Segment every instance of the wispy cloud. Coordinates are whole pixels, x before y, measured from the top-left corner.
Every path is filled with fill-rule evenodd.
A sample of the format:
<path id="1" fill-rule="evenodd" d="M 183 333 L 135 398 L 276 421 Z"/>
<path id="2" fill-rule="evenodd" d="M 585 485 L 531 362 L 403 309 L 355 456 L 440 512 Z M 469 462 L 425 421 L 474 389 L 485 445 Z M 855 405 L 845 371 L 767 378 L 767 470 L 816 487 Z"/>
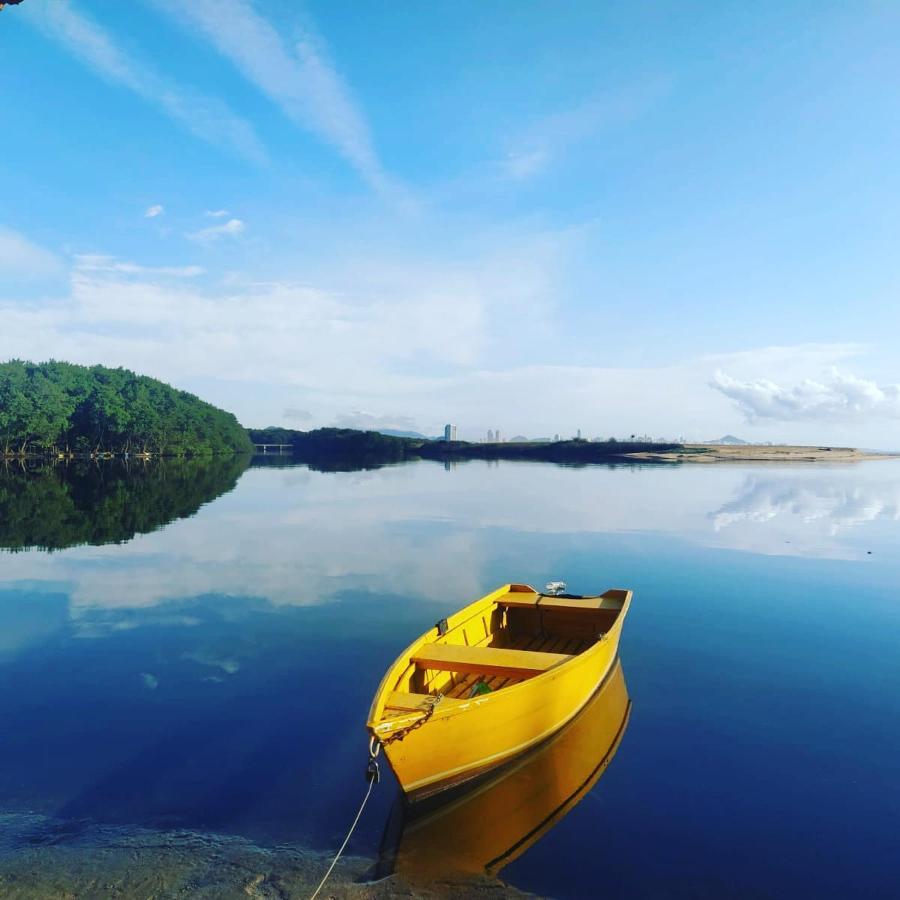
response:
<path id="1" fill-rule="evenodd" d="M 667 88 L 667 83 L 659 80 L 626 87 L 613 93 L 592 99 L 571 108 L 557 111 L 537 119 L 528 127 L 509 139 L 506 153 L 499 163 L 500 174 L 511 180 L 520 181 L 540 175 L 570 148 L 610 128 L 627 123 L 640 116 L 658 100 Z"/>
<path id="2" fill-rule="evenodd" d="M 290 46 L 267 20 L 257 13 L 246 0 L 195 0 L 187 4 L 172 3 L 167 0 L 152 0 L 159 9 L 202 31 L 218 50 L 297 124 L 309 130 L 336 149 L 376 191 L 387 191 L 391 187 L 376 152 L 367 122 L 336 68 L 327 58 L 318 40 L 311 33 L 304 33 Z"/>
<path id="3" fill-rule="evenodd" d="M 81 254 L 75 256 L 76 270 L 80 272 L 132 275 L 156 275 L 180 278 L 192 278 L 204 274 L 205 269 L 197 265 L 171 266 L 146 266 L 100 254 Z"/>
<path id="4" fill-rule="evenodd" d="M 43 277 L 57 273 L 60 269 L 60 262 L 52 253 L 33 243 L 16 231 L 0 226 L 0 274 L 22 278 L 30 278 Z"/>
<path id="5" fill-rule="evenodd" d="M 247 385 L 248 424 L 277 424 L 285 407 L 299 407 L 314 414 L 317 422 L 333 421 L 336 411 L 367 410 L 377 416 L 400 412 L 418 416 L 419 408 L 438 409 L 427 396 L 439 379 L 472 365 L 485 352 L 488 310 L 499 301 L 519 308 L 519 319 L 528 320 L 540 299 L 533 296 L 535 278 L 509 284 L 503 281 L 511 266 L 508 255 L 494 262 L 484 259 L 416 267 L 410 258 L 365 260 L 355 248 L 351 258 L 342 255 L 315 276 L 279 281 L 174 279 L 175 274 L 188 275 L 178 264 L 152 267 L 97 254 L 73 258 L 70 291 L 50 301 L 0 300 L 0 356 L 48 357 L 126 365 L 171 380 L 206 377 Z M 261 381 L 281 387 L 261 398 L 251 386 Z M 504 343 L 515 340 L 506 324 L 502 337 Z"/>
<path id="6" fill-rule="evenodd" d="M 793 386 L 782 386 L 766 378 L 741 381 L 721 371 L 715 373 L 711 386 L 733 400 L 748 421 L 767 419 L 786 421 L 809 420 L 859 420 L 877 416 L 900 417 L 900 385 L 879 385 L 873 381 L 842 372 L 832 367 L 827 378 L 822 380 L 806 379 Z"/>
<path id="7" fill-rule="evenodd" d="M 374 431 L 386 429 L 413 431 L 417 430 L 417 424 L 414 418 L 400 414 L 383 415 L 362 411 L 355 411 L 347 413 L 339 414 L 335 420 L 335 426 L 340 427 Z"/>
<path id="8" fill-rule="evenodd" d="M 219 209 L 217 210 L 207 210 L 205 213 L 206 216 L 212 218 L 223 218 L 229 215 L 229 211 L 225 209 Z"/>
<path id="9" fill-rule="evenodd" d="M 158 203 L 147 208 L 144 214 L 145 218 L 154 218 L 164 214 L 164 207 Z"/>
<path id="10" fill-rule="evenodd" d="M 263 162 L 266 157 L 265 151 L 250 124 L 235 114 L 219 99 L 202 95 L 163 78 L 148 65 L 130 57 L 116 44 L 110 34 L 68 2 L 48 2 L 44 1 L 23 6 L 27 19 L 109 81 L 122 85 L 157 107 L 196 136 L 214 145 L 227 148 L 254 162 Z"/>
<path id="11" fill-rule="evenodd" d="M 210 243 L 227 236 L 236 236 L 244 232 L 246 227 L 243 221 L 235 217 L 220 225 L 211 226 L 185 235 L 188 239 L 202 243 Z"/>
<path id="12" fill-rule="evenodd" d="M 534 146 L 509 151 L 502 163 L 502 170 L 510 178 L 516 180 L 523 180 L 538 174 L 547 166 L 551 158 L 551 152 L 547 146 Z"/>

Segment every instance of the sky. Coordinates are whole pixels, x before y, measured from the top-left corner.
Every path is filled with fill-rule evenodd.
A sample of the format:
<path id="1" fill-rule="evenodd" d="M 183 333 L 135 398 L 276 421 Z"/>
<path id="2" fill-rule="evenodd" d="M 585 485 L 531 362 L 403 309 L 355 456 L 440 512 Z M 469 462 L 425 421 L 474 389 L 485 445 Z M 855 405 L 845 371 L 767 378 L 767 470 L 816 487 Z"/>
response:
<path id="1" fill-rule="evenodd" d="M 467 440 L 499 428 L 505 436 L 650 436 L 704 441 L 730 432 L 747 440 L 900 448 L 900 203 L 900 53 L 900 6 L 887 2 L 594 2 L 270 0 L 28 0 L 1 10 L 0 358 L 57 359 L 130 368 L 191 391 L 234 412 L 248 426 L 397 428 L 435 434 L 452 421 Z"/>

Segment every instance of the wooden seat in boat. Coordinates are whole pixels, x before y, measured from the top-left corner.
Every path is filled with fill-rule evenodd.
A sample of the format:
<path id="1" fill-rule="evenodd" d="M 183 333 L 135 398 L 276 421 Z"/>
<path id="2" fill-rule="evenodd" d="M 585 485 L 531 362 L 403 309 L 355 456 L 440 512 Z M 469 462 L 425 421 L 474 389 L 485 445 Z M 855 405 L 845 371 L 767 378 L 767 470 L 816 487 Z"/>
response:
<path id="1" fill-rule="evenodd" d="M 419 648 L 411 658 L 417 668 L 460 673 L 475 673 L 488 676 L 524 676 L 540 674 L 572 658 L 571 654 L 566 654 L 476 646 L 470 646 L 430 643 Z"/>
<path id="2" fill-rule="evenodd" d="M 580 597 L 576 598 L 536 593 L 516 592 L 511 592 L 497 601 L 499 606 L 509 608 L 534 608 L 560 610 L 573 610 L 591 611 L 621 608 L 624 598 L 624 591 L 611 590 L 602 595 L 591 597 Z"/>

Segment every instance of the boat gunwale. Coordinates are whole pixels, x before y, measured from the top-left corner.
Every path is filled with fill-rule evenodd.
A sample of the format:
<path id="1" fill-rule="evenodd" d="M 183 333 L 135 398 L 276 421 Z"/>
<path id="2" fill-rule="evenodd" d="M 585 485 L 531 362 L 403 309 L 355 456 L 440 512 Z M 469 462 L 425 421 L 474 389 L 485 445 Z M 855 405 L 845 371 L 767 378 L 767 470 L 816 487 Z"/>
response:
<path id="1" fill-rule="evenodd" d="M 599 653 L 615 633 L 620 632 L 634 592 L 630 589 L 607 589 L 612 590 L 624 590 L 624 598 L 615 620 L 609 630 L 599 637 L 583 651 L 541 673 L 500 689 L 443 707 L 437 702 L 428 720 L 443 719 L 467 713 L 472 707 L 496 701 L 502 696 L 517 697 L 520 689 L 531 688 L 557 677 L 564 671 L 571 671 L 580 661 L 585 663 Z M 419 720 L 426 711 L 412 712 L 387 719 L 383 718 L 384 709 L 388 706 L 386 700 L 395 689 L 396 681 L 409 665 L 417 649 L 426 643 L 435 643 L 437 638 L 442 637 L 436 625 L 418 638 L 403 651 L 388 668 L 373 699 L 366 728 L 375 739 L 388 735 L 395 729 Z M 447 618 L 448 631 L 452 631 L 476 615 L 484 607 L 497 605 L 497 601 L 514 587 L 523 588 L 538 594 L 531 586 L 518 583 L 509 583 L 462 608 Z M 436 695 L 422 694 L 423 700 Z M 383 728 L 388 721 L 391 728 Z M 590 598 L 604 596 L 598 593 Z"/>

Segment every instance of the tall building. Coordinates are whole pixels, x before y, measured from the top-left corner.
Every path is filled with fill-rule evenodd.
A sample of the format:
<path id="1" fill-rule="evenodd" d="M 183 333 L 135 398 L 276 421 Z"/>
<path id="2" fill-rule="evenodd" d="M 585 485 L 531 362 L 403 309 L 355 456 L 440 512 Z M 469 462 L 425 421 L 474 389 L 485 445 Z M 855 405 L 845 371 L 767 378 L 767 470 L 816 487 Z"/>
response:
<path id="1" fill-rule="evenodd" d="M 502 441 L 501 434 L 500 430 L 498 428 L 495 433 L 495 441 L 498 442 L 498 443 Z"/>
<path id="2" fill-rule="evenodd" d="M 457 441 L 457 425 L 453 424 L 446 424 L 444 430 L 444 440 L 449 442 L 450 441 Z"/>
<path id="3" fill-rule="evenodd" d="M 494 434 L 492 430 L 488 428 L 487 435 L 487 442 L 491 444 L 494 440 Z"/>

